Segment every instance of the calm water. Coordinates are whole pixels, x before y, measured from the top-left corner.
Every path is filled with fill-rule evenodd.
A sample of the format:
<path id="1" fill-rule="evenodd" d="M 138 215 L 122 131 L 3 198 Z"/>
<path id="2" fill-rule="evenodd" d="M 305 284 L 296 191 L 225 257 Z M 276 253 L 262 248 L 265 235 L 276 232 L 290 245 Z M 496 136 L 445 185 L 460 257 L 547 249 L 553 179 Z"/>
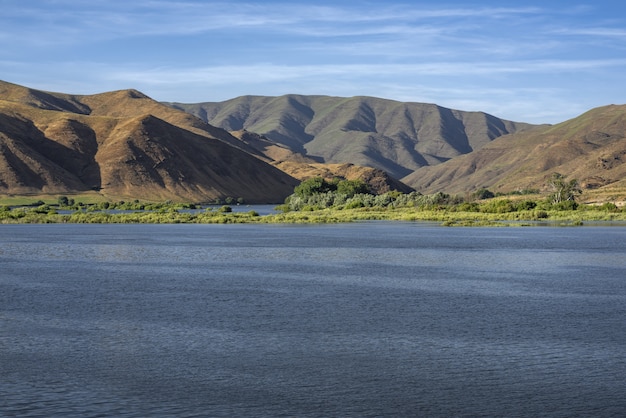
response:
<path id="1" fill-rule="evenodd" d="M 626 416 L 626 228 L 447 228 L 411 223 L 365 223 L 333 226 L 218 225 L 0 225 L 0 415 L 33 417 L 70 416 L 273 416 Z"/>

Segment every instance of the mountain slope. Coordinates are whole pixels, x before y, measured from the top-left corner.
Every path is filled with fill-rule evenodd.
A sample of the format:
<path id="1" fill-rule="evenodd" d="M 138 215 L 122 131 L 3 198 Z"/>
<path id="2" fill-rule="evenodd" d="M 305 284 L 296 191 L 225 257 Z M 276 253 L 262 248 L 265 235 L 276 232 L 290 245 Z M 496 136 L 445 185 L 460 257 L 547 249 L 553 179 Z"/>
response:
<path id="1" fill-rule="evenodd" d="M 382 170 L 369 167 L 359 166 L 350 163 L 336 164 L 329 164 L 319 163 L 314 160 L 299 153 L 292 151 L 285 146 L 269 140 L 261 135 L 243 130 L 233 131 L 232 135 L 258 151 L 259 158 L 265 158 L 273 165 L 298 180 L 302 181 L 312 177 L 320 177 L 330 180 L 337 178 L 352 180 L 361 180 L 369 186 L 370 191 L 376 194 L 382 194 L 393 190 L 408 193 L 414 191 L 411 187 L 393 178 Z"/>
<path id="2" fill-rule="evenodd" d="M 240 197 L 249 202 L 279 202 L 292 192 L 298 181 L 246 151 L 246 145 L 226 132 L 184 112 L 163 105 L 134 90 L 121 91 L 87 96 L 78 96 L 38 91 L 0 81 L 0 193 L 62 193 L 99 190 L 103 195 L 158 200 L 168 199 L 201 202 L 227 197 Z"/>
<path id="3" fill-rule="evenodd" d="M 398 179 L 421 167 L 435 165 L 480 148 L 501 135 L 532 129 L 533 125 L 502 120 L 484 113 L 453 110 L 430 104 L 414 103 L 405 103 L 369 97 L 344 98 L 321 96 L 288 95 L 279 97 L 245 96 L 223 102 L 191 104 L 169 103 L 172 107 L 190 112 L 211 124 L 229 131 L 245 129 L 262 135 L 295 151 L 325 163 L 349 163 L 382 169 Z"/>
<path id="4" fill-rule="evenodd" d="M 594 109 L 568 121 L 552 126 L 500 137 L 478 150 L 434 167 L 423 167 L 401 180 L 423 192 L 444 191 L 455 193 L 475 190 L 481 187 L 487 187 L 494 191 L 513 191 L 517 189 L 542 188 L 550 175 L 554 172 L 578 179 L 582 186 L 591 189 L 605 186 L 626 187 L 626 105 L 612 105 Z"/>

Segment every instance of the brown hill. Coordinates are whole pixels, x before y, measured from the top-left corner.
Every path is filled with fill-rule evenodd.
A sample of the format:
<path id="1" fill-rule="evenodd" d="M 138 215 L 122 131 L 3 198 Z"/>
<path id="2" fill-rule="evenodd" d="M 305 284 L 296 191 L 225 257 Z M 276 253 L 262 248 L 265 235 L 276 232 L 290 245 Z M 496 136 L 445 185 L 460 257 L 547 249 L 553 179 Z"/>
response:
<path id="1" fill-rule="evenodd" d="M 375 168 L 359 166 L 350 163 L 336 164 L 328 164 L 320 163 L 311 158 L 291 150 L 285 146 L 269 140 L 261 135 L 243 130 L 232 132 L 231 133 L 251 148 L 257 150 L 260 158 L 264 158 L 273 165 L 300 181 L 315 177 L 322 177 L 328 180 L 336 178 L 351 180 L 363 180 L 374 194 L 382 194 L 394 190 L 406 193 L 413 191 L 411 187 L 393 178 L 383 171 Z"/>
<path id="2" fill-rule="evenodd" d="M 422 192 L 444 191 L 452 193 L 460 193 L 486 187 L 495 192 L 499 191 L 506 192 L 521 189 L 542 189 L 547 179 L 553 172 L 558 172 L 570 178 L 578 179 L 582 186 L 588 189 L 626 187 L 626 105 L 612 105 L 594 109 L 578 117 L 551 127 L 543 127 L 531 131 L 500 137 L 476 151 L 434 167 L 421 168 L 402 180 Z"/>
<path id="3" fill-rule="evenodd" d="M 69 193 L 98 189 L 104 196 L 159 200 L 168 199 L 201 202 L 227 197 L 241 197 L 248 202 L 279 202 L 292 192 L 298 181 L 246 151 L 246 145 L 223 130 L 212 126 L 190 114 L 167 107 L 134 90 L 83 96 L 43 92 L 0 81 L 0 194 L 48 193 Z"/>
<path id="4" fill-rule="evenodd" d="M 421 167 L 437 164 L 478 149 L 501 135 L 531 129 L 533 125 L 508 121 L 480 112 L 465 112 L 422 103 L 405 103 L 369 97 L 344 98 L 323 96 L 286 95 L 278 97 L 245 96 L 222 102 L 192 104 L 170 103 L 172 107 L 185 110 L 216 126 L 231 131 L 244 129 L 261 134 L 271 140 L 297 152 L 325 163 L 348 163 L 381 169 L 396 178 L 401 178 Z"/>

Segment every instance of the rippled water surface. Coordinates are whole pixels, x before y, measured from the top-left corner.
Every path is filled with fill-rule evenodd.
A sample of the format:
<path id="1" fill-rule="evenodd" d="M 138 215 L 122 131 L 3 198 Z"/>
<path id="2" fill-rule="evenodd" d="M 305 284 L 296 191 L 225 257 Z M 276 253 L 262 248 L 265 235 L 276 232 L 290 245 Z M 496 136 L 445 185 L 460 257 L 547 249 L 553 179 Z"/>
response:
<path id="1" fill-rule="evenodd" d="M 244 225 L 0 225 L 0 416 L 300 416 L 626 416 L 626 228 L 447 228 L 411 223 L 361 223 L 313 226 Z"/>

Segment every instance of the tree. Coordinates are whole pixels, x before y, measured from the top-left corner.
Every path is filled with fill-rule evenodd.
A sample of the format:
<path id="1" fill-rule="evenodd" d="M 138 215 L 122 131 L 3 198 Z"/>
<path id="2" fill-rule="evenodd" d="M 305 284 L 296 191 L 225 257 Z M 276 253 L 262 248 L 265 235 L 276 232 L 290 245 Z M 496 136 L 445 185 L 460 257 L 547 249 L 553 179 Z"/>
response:
<path id="1" fill-rule="evenodd" d="M 552 193 L 550 194 L 549 199 L 553 204 L 557 204 L 568 201 L 575 202 L 577 195 L 582 193 L 577 180 L 573 179 L 567 181 L 563 175 L 555 172 L 551 176 L 548 181 L 548 187 Z"/>
<path id="2" fill-rule="evenodd" d="M 355 180 L 342 180 L 337 183 L 337 193 L 344 194 L 351 197 L 357 194 L 366 194 L 370 193 L 368 185 L 361 180 L 357 179 Z"/>
<path id="3" fill-rule="evenodd" d="M 314 177 L 306 180 L 300 183 L 300 185 L 296 186 L 293 193 L 300 197 L 306 197 L 311 196 L 315 194 L 324 193 L 331 191 L 335 189 L 334 185 L 333 185 L 320 177 Z"/>

